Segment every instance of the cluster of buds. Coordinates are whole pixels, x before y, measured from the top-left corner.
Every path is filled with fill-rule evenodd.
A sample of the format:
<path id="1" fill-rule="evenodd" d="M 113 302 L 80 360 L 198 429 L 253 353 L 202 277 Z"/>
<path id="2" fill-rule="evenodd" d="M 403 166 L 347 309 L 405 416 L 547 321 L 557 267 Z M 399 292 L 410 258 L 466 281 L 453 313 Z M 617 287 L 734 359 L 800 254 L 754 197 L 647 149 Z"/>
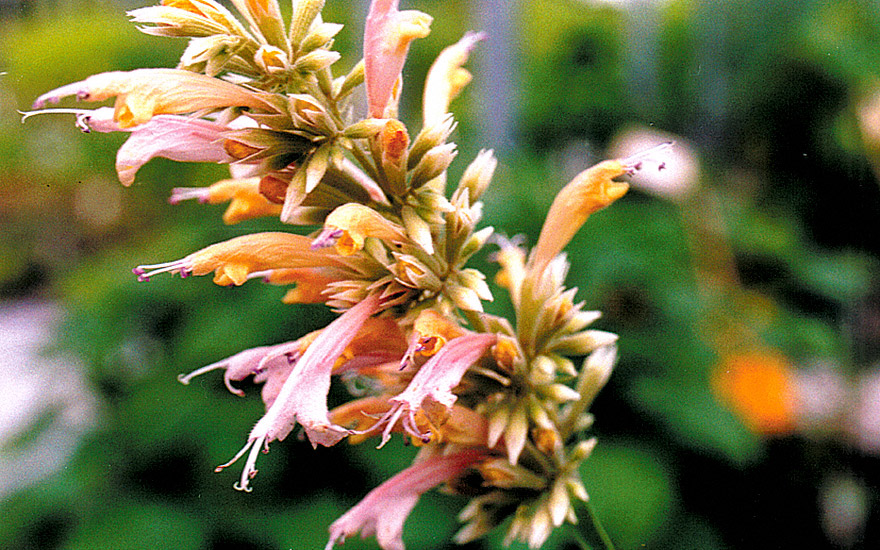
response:
<path id="1" fill-rule="evenodd" d="M 366 20 L 363 60 L 342 76 L 334 76 L 333 38 L 343 27 L 322 21 L 323 0 L 294 0 L 290 24 L 283 22 L 277 0 L 232 0 L 240 18 L 213 0 L 163 0 L 161 5 L 134 10 L 129 15 L 148 34 L 190 38 L 178 67 L 98 74 L 39 97 L 36 112 L 74 112 L 80 129 L 132 134 L 117 154 L 117 171 L 123 184 L 133 183 L 138 168 L 153 158 L 230 164 L 231 177 L 207 187 L 174 189 L 171 203 L 192 199 L 213 204 L 229 202 L 225 223 L 273 215 L 285 224 L 319 227 L 307 236 L 287 231 L 248 234 L 201 249 L 180 260 L 133 269 L 142 282 L 161 273 L 198 276 L 212 273 L 218 285 L 241 285 L 253 279 L 291 287 L 283 297 L 285 303 L 323 303 L 340 314 L 329 326 L 289 342 L 247 350 L 179 378 L 184 383 L 207 371 L 222 369 L 230 392 L 242 394 L 233 383 L 251 377 L 261 386 L 266 412 L 251 431 L 243 448 L 219 471 L 245 458 L 237 489 L 250 492 L 258 455 L 299 426 L 313 446 L 378 439 L 380 447 L 397 433 L 421 448 L 414 464 L 370 492 L 363 501 L 331 525 L 329 547 L 355 533 L 375 535 L 383 549 L 401 549 L 403 523 L 421 494 L 437 484 L 475 497 L 463 511 L 459 543 L 478 538 L 512 516 L 507 538 L 539 547 L 556 526 L 577 520 L 571 504 L 588 498 L 577 469 L 596 443 L 583 435 L 593 422 L 588 407 L 609 376 L 615 357 L 615 334 L 586 328 L 600 315 L 574 302 L 575 290 L 563 287 L 568 266 L 562 250 L 589 216 L 626 193 L 628 185 L 613 180 L 653 162 L 655 153 L 601 163 L 579 175 L 556 196 L 535 249 L 528 253 L 519 239 L 493 236 L 492 228 L 479 229 L 481 201 L 498 163 L 490 150 L 479 153 L 447 198 L 447 168 L 456 156 L 450 103 L 471 77 L 463 65 L 482 35 L 469 33 L 439 54 L 426 79 L 422 128 L 414 136 L 397 116 L 403 66 L 410 42 L 429 33 L 431 18 L 424 13 L 398 10 L 397 0 L 373 0 Z M 508 290 L 516 313 L 514 322 L 483 312 L 483 303 L 494 298 L 483 274 L 465 263 L 491 240 L 497 245 L 498 285 Z M 42 108 L 70 94 L 88 102 L 115 98 L 115 106 L 92 110 Z M 334 379 L 356 389 L 350 401 L 329 411 L 326 397 Z M 355 93 L 364 84 L 367 106 L 359 116 Z"/>

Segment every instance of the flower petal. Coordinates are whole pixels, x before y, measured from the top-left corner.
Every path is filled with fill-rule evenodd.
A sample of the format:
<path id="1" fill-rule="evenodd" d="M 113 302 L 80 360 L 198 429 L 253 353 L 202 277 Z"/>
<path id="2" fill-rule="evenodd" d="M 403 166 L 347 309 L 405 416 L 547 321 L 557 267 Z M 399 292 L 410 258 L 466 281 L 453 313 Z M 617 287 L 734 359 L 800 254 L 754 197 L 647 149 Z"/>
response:
<path id="1" fill-rule="evenodd" d="M 346 429 L 330 422 L 326 401 L 333 367 L 345 349 L 357 335 L 368 318 L 380 309 L 380 298 L 373 294 L 331 323 L 317 335 L 296 363 L 268 411 L 257 423 L 250 433 L 247 443 L 231 461 L 217 468 L 226 468 L 250 450 L 237 489 L 247 491 L 249 480 L 256 474 L 255 463 L 260 449 L 267 449 L 271 441 L 285 439 L 297 421 L 303 426 L 312 445 L 332 446 L 349 433 Z"/>
<path id="2" fill-rule="evenodd" d="M 44 94 L 35 101 L 34 108 L 42 108 L 48 103 L 54 103 L 67 96 L 74 95 L 80 100 L 102 101 L 116 96 L 114 118 L 122 129 L 144 123 L 155 115 L 188 113 L 204 109 L 213 109 L 237 106 L 266 111 L 276 111 L 280 109 L 273 101 L 274 97 L 270 94 L 255 92 L 229 82 L 184 70 L 170 69 L 139 69 L 128 72 L 109 72 L 93 75 L 80 82 L 70 84 Z"/>
<path id="3" fill-rule="evenodd" d="M 180 162 L 203 162 L 228 163 L 235 160 L 224 150 L 222 132 L 228 129 L 223 125 L 200 119 L 169 115 L 158 115 L 143 124 L 131 128 L 131 135 L 117 152 L 116 169 L 121 182 L 127 186 L 132 184 L 138 169 L 153 158 L 160 157 Z"/>
<path id="4" fill-rule="evenodd" d="M 373 0 L 366 20 L 364 36 L 365 81 L 369 105 L 370 117 L 383 118 L 395 85 L 402 72 L 410 42 L 415 39 L 427 36 L 432 18 L 426 14 L 415 11 L 400 12 L 397 8 L 399 0 Z"/>
<path id="5" fill-rule="evenodd" d="M 333 523 L 330 528 L 330 539 L 325 550 L 331 550 L 337 541 L 344 542 L 345 538 L 360 531 L 363 537 L 375 535 L 379 544 L 383 550 L 404 550 L 402 535 L 404 522 L 422 494 L 432 487 L 454 478 L 486 456 L 481 450 L 469 449 L 457 453 L 444 456 L 435 456 L 416 463 L 391 478 L 366 495 L 363 500 Z"/>
<path id="6" fill-rule="evenodd" d="M 493 345 L 497 342 L 497 335 L 490 333 L 469 333 L 451 340 L 422 366 L 404 391 L 390 400 L 395 404 L 374 428 L 383 430 L 381 447 L 390 439 L 390 433 L 397 421 L 401 420 L 407 433 L 426 441 L 430 439 L 431 435 L 423 432 L 418 428 L 415 417 L 416 412 L 421 410 L 433 424 L 438 425 L 446 421 L 448 413 L 457 398 L 452 391 L 459 383 L 467 370 Z"/>

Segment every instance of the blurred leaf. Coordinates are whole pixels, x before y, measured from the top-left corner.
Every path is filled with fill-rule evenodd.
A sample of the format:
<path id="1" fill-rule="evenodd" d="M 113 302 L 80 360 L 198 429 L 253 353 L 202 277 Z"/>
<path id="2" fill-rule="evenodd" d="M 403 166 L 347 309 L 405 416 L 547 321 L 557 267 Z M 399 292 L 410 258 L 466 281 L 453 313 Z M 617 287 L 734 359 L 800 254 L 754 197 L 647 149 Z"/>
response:
<path id="1" fill-rule="evenodd" d="M 737 464 L 745 464 L 759 460 L 763 449 L 760 440 L 750 432 L 729 412 L 720 406 L 706 386 L 693 384 L 691 380 L 683 384 L 671 378 L 653 378 L 645 377 L 634 381 L 631 396 L 636 406 L 643 409 L 645 413 L 660 420 L 679 444 L 723 457 Z"/>
<path id="2" fill-rule="evenodd" d="M 590 496 L 590 500 L 597 515 L 617 548 L 651 547 L 663 526 L 674 510 L 676 498 L 668 465 L 653 451 L 635 444 L 623 444 L 616 442 L 602 441 L 581 467 L 581 474 Z M 579 529 L 590 529 L 587 517 L 581 517 Z"/>

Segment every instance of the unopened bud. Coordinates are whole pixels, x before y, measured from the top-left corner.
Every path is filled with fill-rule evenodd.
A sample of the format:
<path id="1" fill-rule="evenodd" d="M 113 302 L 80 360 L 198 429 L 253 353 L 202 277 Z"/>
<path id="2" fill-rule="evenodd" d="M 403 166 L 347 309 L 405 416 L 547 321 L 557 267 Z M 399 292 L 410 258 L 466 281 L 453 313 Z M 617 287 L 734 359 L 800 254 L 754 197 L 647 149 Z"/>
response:
<path id="1" fill-rule="evenodd" d="M 429 126 L 425 126 L 416 137 L 410 150 L 408 162 L 408 169 L 413 169 L 420 162 L 422 158 L 428 151 L 445 143 L 457 125 L 451 113 L 438 122 Z"/>
<path id="2" fill-rule="evenodd" d="M 294 65 L 294 69 L 303 73 L 316 72 L 328 67 L 340 59 L 341 55 L 338 52 L 320 49 L 311 52 L 302 56 L 297 59 Z"/>
<path id="3" fill-rule="evenodd" d="M 471 202 L 478 200 L 482 195 L 488 186 L 491 180 L 497 165 L 497 161 L 492 150 L 482 150 L 466 169 L 460 180 L 459 186 L 459 190 L 467 189 L 469 193 L 469 198 Z"/>
<path id="4" fill-rule="evenodd" d="M 294 11 L 291 20 L 289 36 L 291 44 L 296 51 L 300 52 L 309 50 L 305 48 L 305 42 L 304 38 L 321 12 L 325 4 L 325 0 L 297 0 L 294 4 Z M 335 35 L 335 31 L 328 39 Z M 317 47 L 323 45 L 323 43 L 316 46 Z"/>
<path id="5" fill-rule="evenodd" d="M 384 127 L 388 119 L 367 118 L 345 128 L 342 134 L 351 139 L 361 139 L 373 137 L 379 133 Z"/>
<path id="6" fill-rule="evenodd" d="M 556 366 L 553 360 L 545 355 L 540 355 L 531 361 L 529 368 L 529 379 L 532 384 L 539 385 L 544 385 L 552 383 L 556 377 Z"/>
<path id="7" fill-rule="evenodd" d="M 344 78 L 337 94 L 340 98 L 349 94 L 353 89 L 362 84 L 363 84 L 365 75 L 365 64 L 363 60 L 360 60 Z"/>
<path id="8" fill-rule="evenodd" d="M 423 157 L 413 171 L 410 181 L 411 188 L 416 189 L 444 173 L 454 159 L 457 154 L 455 143 L 449 143 L 434 148 L 428 151 Z"/>
<path id="9" fill-rule="evenodd" d="M 340 24 L 330 23 L 322 23 L 312 31 L 308 33 L 302 42 L 299 49 L 299 53 L 306 53 L 327 45 L 330 41 L 344 26 Z"/>

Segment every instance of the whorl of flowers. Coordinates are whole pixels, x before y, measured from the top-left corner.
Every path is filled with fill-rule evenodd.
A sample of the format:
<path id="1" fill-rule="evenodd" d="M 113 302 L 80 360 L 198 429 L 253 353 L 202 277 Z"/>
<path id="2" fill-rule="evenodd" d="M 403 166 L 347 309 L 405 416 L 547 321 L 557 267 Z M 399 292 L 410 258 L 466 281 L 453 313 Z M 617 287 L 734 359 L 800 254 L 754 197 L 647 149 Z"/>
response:
<path id="1" fill-rule="evenodd" d="M 286 303 L 322 303 L 342 314 L 327 327 L 293 341 L 247 350 L 180 378 L 183 383 L 208 370 L 221 369 L 230 392 L 239 393 L 234 383 L 251 376 L 262 385 L 267 412 L 255 425 L 241 450 L 217 471 L 245 458 L 237 489 L 250 491 L 258 455 L 300 425 L 313 446 L 380 437 L 380 446 L 397 432 L 422 448 L 414 464 L 378 487 L 330 527 L 329 548 L 353 534 L 375 535 L 383 549 L 403 549 L 402 524 L 422 493 L 441 483 L 476 496 L 459 515 L 465 525 L 455 538 L 461 543 L 480 537 L 512 515 L 507 537 L 539 547 L 555 526 L 576 521 L 572 501 L 588 499 L 577 470 L 597 441 L 582 437 L 593 421 L 587 409 L 609 375 L 615 359 L 615 334 L 586 328 L 600 315 L 575 302 L 575 290 L 563 287 L 568 264 L 561 251 L 589 216 L 626 193 L 628 185 L 613 180 L 652 161 L 651 154 L 604 162 L 580 174 L 558 194 L 531 255 L 516 240 L 496 236 L 499 285 L 509 291 L 517 315 L 513 322 L 483 312 L 483 302 L 494 298 L 482 272 L 464 266 L 490 239 L 492 228 L 479 229 L 481 202 L 497 163 L 491 151 L 483 151 L 471 162 L 447 199 L 447 168 L 456 156 L 456 145 L 448 140 L 456 126 L 448 105 L 471 77 L 462 66 L 482 35 L 469 33 L 441 53 L 429 71 L 425 90 L 423 126 L 415 133 L 396 117 L 402 70 L 411 41 L 428 34 L 432 18 L 422 12 L 398 10 L 397 0 L 373 0 L 366 21 L 363 61 L 337 77 L 333 38 L 343 26 L 322 21 L 323 0 L 294 0 L 290 24 L 284 24 L 277 0 L 233 0 L 238 17 L 213 0 L 163 0 L 161 4 L 128 13 L 146 34 L 190 38 L 177 68 L 102 73 L 42 95 L 36 102 L 37 110 L 68 95 L 91 102 L 115 98 L 114 108 L 54 110 L 75 113 L 81 130 L 130 132 L 115 161 L 121 182 L 131 184 L 139 167 L 153 158 L 230 164 L 232 177 L 207 187 L 175 189 L 170 201 L 228 202 L 225 223 L 272 215 L 287 224 L 320 227 L 308 237 L 284 231 L 245 235 L 198 250 L 179 260 L 134 268 L 140 281 L 165 272 L 187 276 L 212 274 L 218 285 L 241 285 L 252 279 L 292 287 L 283 298 Z M 334 378 L 363 381 L 370 392 L 328 411 L 327 395 Z M 366 88 L 367 112 L 358 112 L 351 95 L 363 84 Z"/>

